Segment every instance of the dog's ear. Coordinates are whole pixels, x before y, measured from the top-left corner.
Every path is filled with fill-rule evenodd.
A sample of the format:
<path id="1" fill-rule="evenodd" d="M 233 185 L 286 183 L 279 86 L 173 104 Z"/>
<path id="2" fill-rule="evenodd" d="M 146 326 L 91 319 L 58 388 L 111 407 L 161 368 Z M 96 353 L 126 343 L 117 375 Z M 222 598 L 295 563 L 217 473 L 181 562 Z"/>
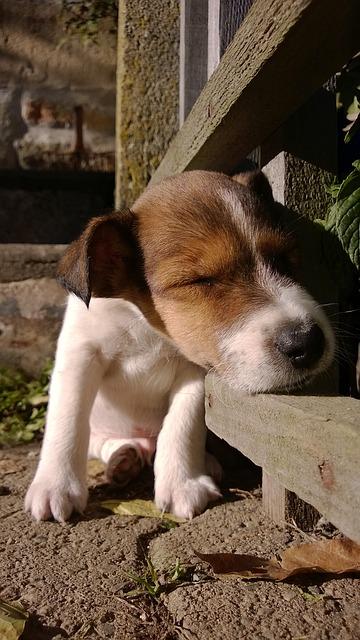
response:
<path id="1" fill-rule="evenodd" d="M 258 198 L 269 204 L 273 204 L 274 200 L 271 187 L 267 178 L 263 172 L 259 170 L 252 171 L 248 171 L 236 174 L 237 175 L 232 176 L 233 180 L 247 187 L 256 194 Z"/>
<path id="2" fill-rule="evenodd" d="M 60 261 L 57 272 L 57 279 L 67 290 L 72 292 L 84 301 L 88 307 L 92 295 L 99 297 L 126 297 L 126 291 L 138 287 L 144 288 L 146 285 L 143 273 L 142 256 L 137 240 L 135 215 L 129 210 L 119 212 L 92 219 L 88 224 L 81 236 L 70 245 Z"/>

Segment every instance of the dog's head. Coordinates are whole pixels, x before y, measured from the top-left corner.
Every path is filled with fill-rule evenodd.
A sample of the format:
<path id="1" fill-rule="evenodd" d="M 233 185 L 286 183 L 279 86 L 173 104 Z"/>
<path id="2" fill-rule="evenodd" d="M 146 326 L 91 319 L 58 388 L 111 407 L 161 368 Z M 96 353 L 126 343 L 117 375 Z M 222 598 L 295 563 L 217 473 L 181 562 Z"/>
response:
<path id="1" fill-rule="evenodd" d="M 60 265 L 59 272 L 62 283 L 88 304 L 91 297 L 122 297 L 136 304 L 156 328 L 166 334 L 187 358 L 208 369 L 212 368 L 238 388 L 252 392 L 267 391 L 297 386 L 326 368 L 331 361 L 334 349 L 333 333 L 325 316 L 317 304 L 296 281 L 296 248 L 293 238 L 281 228 L 269 184 L 262 173 L 242 174 L 235 180 L 221 174 L 203 171 L 192 171 L 170 178 L 155 186 L 148 188 L 129 211 L 93 219 L 79 239 L 70 246 Z"/>

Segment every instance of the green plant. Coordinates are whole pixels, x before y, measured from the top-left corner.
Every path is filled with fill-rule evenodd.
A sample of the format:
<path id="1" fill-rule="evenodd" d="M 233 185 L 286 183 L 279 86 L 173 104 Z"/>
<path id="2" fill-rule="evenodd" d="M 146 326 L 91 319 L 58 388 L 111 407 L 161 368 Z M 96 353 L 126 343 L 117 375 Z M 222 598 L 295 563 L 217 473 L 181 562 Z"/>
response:
<path id="1" fill-rule="evenodd" d="M 97 43 L 98 34 L 101 28 L 108 33 L 116 35 L 117 29 L 118 0 L 62 0 L 62 18 L 65 32 L 71 36 L 75 35 L 80 37 L 84 43 L 88 42 Z"/>
<path id="2" fill-rule="evenodd" d="M 48 399 L 48 391 L 50 376 L 52 368 L 52 363 L 48 362 L 43 369 L 37 379 L 29 380 L 23 373 L 3 368 L 0 369 L 0 446 L 17 444 L 31 441 L 38 435 L 42 433 L 45 423 L 45 417 Z"/>
<path id="3" fill-rule="evenodd" d="M 349 143 L 360 130 L 360 53 L 356 54 L 337 76 L 337 108 L 343 108 L 347 123 L 344 129 L 345 135 L 344 141 Z"/>
<path id="4" fill-rule="evenodd" d="M 139 575 L 133 574 L 126 574 L 130 579 L 138 585 L 138 588 L 127 592 L 125 595 L 129 598 L 147 594 L 153 598 L 158 598 L 160 594 L 171 590 L 185 580 L 186 570 L 177 558 L 174 565 L 164 574 L 160 574 L 152 562 L 150 558 L 146 557 L 146 568 L 143 574 Z"/>
<path id="5" fill-rule="evenodd" d="M 353 163 L 354 170 L 339 184 L 332 184 L 328 189 L 335 202 L 330 209 L 325 220 L 321 222 L 327 231 L 329 231 L 338 238 L 343 249 L 357 270 L 360 271 L 360 159 Z"/>

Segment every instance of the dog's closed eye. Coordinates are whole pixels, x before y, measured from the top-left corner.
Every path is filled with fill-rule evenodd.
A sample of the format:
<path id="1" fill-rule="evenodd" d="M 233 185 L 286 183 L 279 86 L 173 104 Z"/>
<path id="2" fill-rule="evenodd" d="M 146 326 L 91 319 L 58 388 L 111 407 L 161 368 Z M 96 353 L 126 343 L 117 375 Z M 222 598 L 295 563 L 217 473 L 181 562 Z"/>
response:
<path id="1" fill-rule="evenodd" d="M 210 276 L 199 276 L 188 282 L 190 283 L 187 284 L 204 286 L 210 287 L 213 286 L 216 282 L 215 278 Z"/>

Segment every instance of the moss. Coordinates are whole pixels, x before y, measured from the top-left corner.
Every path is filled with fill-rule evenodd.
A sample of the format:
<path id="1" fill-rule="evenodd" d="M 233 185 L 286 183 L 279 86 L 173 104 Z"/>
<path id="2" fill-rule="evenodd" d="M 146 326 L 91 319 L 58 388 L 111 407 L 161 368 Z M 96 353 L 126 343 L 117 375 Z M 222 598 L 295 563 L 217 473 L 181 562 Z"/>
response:
<path id="1" fill-rule="evenodd" d="M 177 131 L 178 91 L 179 3 L 174 0 L 144 0 L 140 3 L 134 0 L 124 0 L 120 14 L 118 62 L 120 71 L 118 93 L 117 148 L 118 165 L 117 176 L 117 206 L 130 205 L 142 192 L 164 155 L 171 140 Z"/>

